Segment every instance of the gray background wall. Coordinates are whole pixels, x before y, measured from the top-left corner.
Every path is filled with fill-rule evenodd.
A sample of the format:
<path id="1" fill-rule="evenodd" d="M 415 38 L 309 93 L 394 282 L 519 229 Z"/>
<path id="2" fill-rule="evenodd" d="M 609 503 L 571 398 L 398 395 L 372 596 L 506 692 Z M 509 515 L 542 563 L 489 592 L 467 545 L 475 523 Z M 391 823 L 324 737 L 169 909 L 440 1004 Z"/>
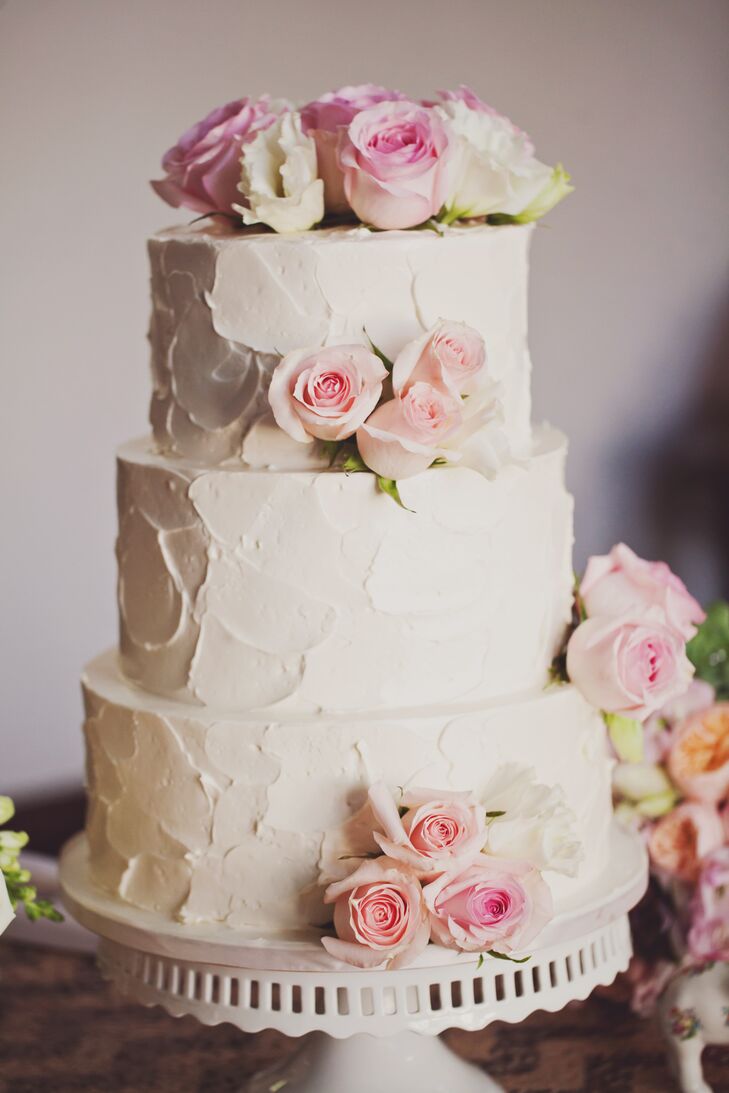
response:
<path id="1" fill-rule="evenodd" d="M 564 427 L 572 436 L 569 481 L 577 500 L 577 562 L 624 536 L 639 550 L 668 556 L 705 598 L 720 587 L 719 556 L 691 502 L 714 456 L 693 407 L 729 371 L 719 323 L 728 287 L 727 151 L 729 8 L 725 0 L 421 0 L 338 0 L 205 0 L 8 0 L 0 6 L 0 112 L 2 116 L 2 449 L 2 684 L 0 780 L 4 791 L 22 793 L 78 780 L 81 762 L 78 674 L 83 662 L 115 639 L 114 446 L 145 430 L 148 387 L 145 335 L 148 305 L 145 236 L 177 218 L 147 188 L 162 153 L 184 128 L 214 105 L 240 94 L 270 91 L 301 99 L 346 82 L 369 80 L 397 86 L 415 95 L 466 81 L 531 133 L 543 160 L 566 162 L 578 190 L 538 233 L 533 252 L 531 322 L 536 414 Z"/>

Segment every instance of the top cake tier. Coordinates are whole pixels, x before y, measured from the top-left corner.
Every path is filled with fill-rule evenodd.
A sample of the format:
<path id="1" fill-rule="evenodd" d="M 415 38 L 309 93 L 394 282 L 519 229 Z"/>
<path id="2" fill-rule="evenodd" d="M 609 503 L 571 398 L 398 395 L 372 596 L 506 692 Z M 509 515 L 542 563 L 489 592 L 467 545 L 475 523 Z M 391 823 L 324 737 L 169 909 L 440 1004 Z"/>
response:
<path id="1" fill-rule="evenodd" d="M 241 458 L 247 430 L 266 411 L 269 376 L 282 355 L 294 349 L 349 343 L 372 343 L 390 357 L 442 318 L 467 323 L 484 337 L 491 377 L 500 384 L 505 436 L 514 455 L 527 451 L 530 440 L 530 362 L 527 344 L 527 297 L 529 225 L 446 227 L 440 235 L 430 230 L 374 232 L 364 228 L 336 228 L 292 235 L 252 233 L 200 225 L 170 229 L 149 240 L 152 279 L 152 315 L 150 333 L 154 390 L 149 414 L 159 450 L 210 465 Z"/>

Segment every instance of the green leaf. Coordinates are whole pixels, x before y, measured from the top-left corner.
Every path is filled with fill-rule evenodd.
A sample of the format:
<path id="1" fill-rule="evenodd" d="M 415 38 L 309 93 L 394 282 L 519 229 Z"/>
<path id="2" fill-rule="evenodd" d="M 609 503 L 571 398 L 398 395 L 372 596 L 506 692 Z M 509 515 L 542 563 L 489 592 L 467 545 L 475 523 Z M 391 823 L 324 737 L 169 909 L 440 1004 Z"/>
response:
<path id="1" fill-rule="evenodd" d="M 502 817 L 506 814 L 505 810 L 493 810 L 485 812 L 486 817 L 490 819 Z"/>
<path id="2" fill-rule="evenodd" d="M 408 508 L 403 502 L 400 496 L 397 484 L 395 480 L 377 476 L 377 484 L 380 490 L 395 500 L 397 504 L 405 510 L 412 513 L 414 510 Z"/>
<path id="3" fill-rule="evenodd" d="M 363 331 L 372 351 L 379 359 L 389 373 L 392 373 L 394 365 L 392 361 L 377 347 L 367 333 L 366 328 L 363 327 Z"/>
<path id="4" fill-rule="evenodd" d="M 643 727 L 640 722 L 620 715 L 604 712 L 603 716 L 612 743 L 619 758 L 625 762 L 641 762 L 643 758 Z"/>
<path id="5" fill-rule="evenodd" d="M 342 464 L 342 470 L 346 473 L 356 473 L 369 471 L 369 469 L 363 460 L 357 449 L 349 453 Z"/>
<path id="6" fill-rule="evenodd" d="M 687 646 L 687 655 L 695 667 L 697 676 L 709 683 L 715 688 L 717 700 L 729 700 L 729 604 L 725 601 L 717 601 L 708 608 L 707 617 Z"/>
<path id="7" fill-rule="evenodd" d="M 484 955 L 485 954 L 481 953 L 478 960 L 476 970 L 480 970 L 484 963 Z"/>
<path id="8" fill-rule="evenodd" d="M 511 962 L 518 964 L 522 964 L 528 962 L 531 958 L 530 954 L 523 958 L 514 958 L 505 954 L 490 949 L 487 954 L 494 958 Z"/>
<path id="9" fill-rule="evenodd" d="M 13 816 L 15 812 L 14 804 L 11 798 L 6 796 L 0 796 L 0 825 L 3 825 L 9 821 Z"/>

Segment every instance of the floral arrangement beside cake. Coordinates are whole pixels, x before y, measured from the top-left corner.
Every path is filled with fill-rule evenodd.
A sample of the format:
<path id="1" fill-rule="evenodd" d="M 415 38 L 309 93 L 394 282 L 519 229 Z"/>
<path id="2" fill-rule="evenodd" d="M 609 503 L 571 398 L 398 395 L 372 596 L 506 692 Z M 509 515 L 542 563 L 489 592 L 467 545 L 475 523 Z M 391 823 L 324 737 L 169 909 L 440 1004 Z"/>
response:
<path id="1" fill-rule="evenodd" d="M 32 921 L 44 918 L 57 922 L 62 921 L 62 916 L 48 899 L 38 899 L 36 888 L 31 884 L 31 874 L 20 862 L 20 853 L 28 843 L 28 835 L 24 832 L 9 831 L 4 827 L 13 817 L 15 810 L 12 800 L 6 796 L 0 796 L 0 871 L 0 934 L 4 931 L 12 921 L 19 905 L 23 907 L 28 918 Z"/>

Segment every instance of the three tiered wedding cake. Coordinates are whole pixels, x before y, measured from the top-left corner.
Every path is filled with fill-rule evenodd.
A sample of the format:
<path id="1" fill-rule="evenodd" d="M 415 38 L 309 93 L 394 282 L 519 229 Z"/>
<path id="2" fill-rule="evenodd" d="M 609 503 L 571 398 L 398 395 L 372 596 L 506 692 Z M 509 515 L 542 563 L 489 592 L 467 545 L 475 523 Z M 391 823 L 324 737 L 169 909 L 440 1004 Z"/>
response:
<path id="1" fill-rule="evenodd" d="M 555 908 L 571 903 L 605 870 L 611 817 L 610 770 L 603 718 L 570 683 L 550 682 L 550 668 L 573 618 L 572 503 L 563 481 L 566 439 L 552 428 L 530 426 L 530 362 L 527 344 L 527 259 L 533 221 L 569 189 L 565 173 L 539 164 L 525 135 L 463 88 L 425 105 L 369 85 L 326 95 L 299 111 L 270 100 L 232 102 L 195 126 L 165 158 L 166 179 L 154 185 L 168 202 L 203 213 L 203 220 L 152 238 L 152 438 L 125 445 L 118 456 L 120 650 L 93 661 L 84 675 L 89 803 L 87 830 L 93 878 L 122 901 L 181 921 L 322 936 L 336 957 L 370 965 L 412 956 L 429 939 L 469 950 L 522 951 Z"/>

